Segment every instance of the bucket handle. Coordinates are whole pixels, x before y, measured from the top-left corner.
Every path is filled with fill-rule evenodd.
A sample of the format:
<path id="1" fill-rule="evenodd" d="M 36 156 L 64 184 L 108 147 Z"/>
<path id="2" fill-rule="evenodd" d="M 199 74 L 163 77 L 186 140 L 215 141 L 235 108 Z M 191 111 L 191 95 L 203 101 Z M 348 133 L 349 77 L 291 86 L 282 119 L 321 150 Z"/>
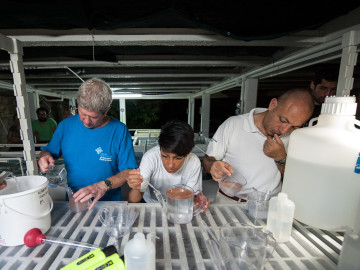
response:
<path id="1" fill-rule="evenodd" d="M 51 197 L 51 196 L 48 195 L 50 208 L 49 209 L 47 212 L 39 216 L 28 215 L 28 214 L 20 212 L 12 208 L 6 204 L 5 200 L 3 201 L 3 205 L 9 209 L 10 210 L 18 214 L 26 216 L 32 219 L 40 219 L 46 216 L 52 211 L 53 207 L 53 201 Z"/>

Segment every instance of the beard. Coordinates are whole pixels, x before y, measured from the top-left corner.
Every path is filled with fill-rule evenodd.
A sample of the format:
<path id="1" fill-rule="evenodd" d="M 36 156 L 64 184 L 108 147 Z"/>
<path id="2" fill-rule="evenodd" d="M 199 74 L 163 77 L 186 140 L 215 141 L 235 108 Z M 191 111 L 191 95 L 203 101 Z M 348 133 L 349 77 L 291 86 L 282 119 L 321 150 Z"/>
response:
<path id="1" fill-rule="evenodd" d="M 40 119 L 40 117 L 38 118 L 39 122 L 46 122 L 47 120 L 47 118 L 45 118 L 41 117 Z"/>

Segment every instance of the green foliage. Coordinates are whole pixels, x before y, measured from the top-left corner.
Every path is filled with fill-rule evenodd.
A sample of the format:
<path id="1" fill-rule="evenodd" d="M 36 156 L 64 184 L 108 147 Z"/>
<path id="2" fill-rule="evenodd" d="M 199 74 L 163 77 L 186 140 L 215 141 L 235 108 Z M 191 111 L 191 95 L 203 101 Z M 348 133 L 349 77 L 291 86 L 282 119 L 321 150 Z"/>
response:
<path id="1" fill-rule="evenodd" d="M 128 128 L 133 129 L 138 128 L 158 128 L 157 122 L 158 122 L 161 109 L 167 101 L 165 100 L 126 100 L 127 120 L 127 124 Z"/>

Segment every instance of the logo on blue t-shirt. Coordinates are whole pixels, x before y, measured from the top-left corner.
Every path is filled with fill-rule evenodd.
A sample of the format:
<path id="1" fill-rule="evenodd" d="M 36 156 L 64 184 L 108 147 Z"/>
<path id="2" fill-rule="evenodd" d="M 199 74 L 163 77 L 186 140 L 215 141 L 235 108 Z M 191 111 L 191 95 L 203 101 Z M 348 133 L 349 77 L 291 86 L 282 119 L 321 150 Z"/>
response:
<path id="1" fill-rule="evenodd" d="M 111 162 L 112 160 L 111 156 L 103 152 L 102 148 L 100 147 L 96 148 L 95 150 L 100 157 L 99 159 L 100 161 L 104 161 Z"/>

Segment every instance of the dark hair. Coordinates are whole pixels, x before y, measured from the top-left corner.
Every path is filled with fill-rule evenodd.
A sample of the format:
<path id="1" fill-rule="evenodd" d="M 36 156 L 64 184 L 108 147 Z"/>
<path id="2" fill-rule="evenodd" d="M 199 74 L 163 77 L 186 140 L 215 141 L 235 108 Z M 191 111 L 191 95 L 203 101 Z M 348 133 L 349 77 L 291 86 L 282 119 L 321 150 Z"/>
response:
<path id="1" fill-rule="evenodd" d="M 168 122 L 162 127 L 158 142 L 161 149 L 167 152 L 173 153 L 181 156 L 185 156 L 191 152 L 195 144 L 194 141 L 194 132 L 191 126 L 185 122 L 177 120 L 173 120 Z"/>
<path id="2" fill-rule="evenodd" d="M 316 71 L 313 76 L 313 78 L 312 80 L 315 86 L 321 83 L 322 79 L 323 79 L 330 82 L 337 82 L 338 80 L 339 72 L 339 68 L 333 67 L 323 67 L 316 70 Z"/>
<path id="3" fill-rule="evenodd" d="M 47 115 L 49 113 L 48 109 L 47 109 L 43 107 L 39 107 L 36 111 L 37 114 L 39 111 L 45 111 Z"/>

